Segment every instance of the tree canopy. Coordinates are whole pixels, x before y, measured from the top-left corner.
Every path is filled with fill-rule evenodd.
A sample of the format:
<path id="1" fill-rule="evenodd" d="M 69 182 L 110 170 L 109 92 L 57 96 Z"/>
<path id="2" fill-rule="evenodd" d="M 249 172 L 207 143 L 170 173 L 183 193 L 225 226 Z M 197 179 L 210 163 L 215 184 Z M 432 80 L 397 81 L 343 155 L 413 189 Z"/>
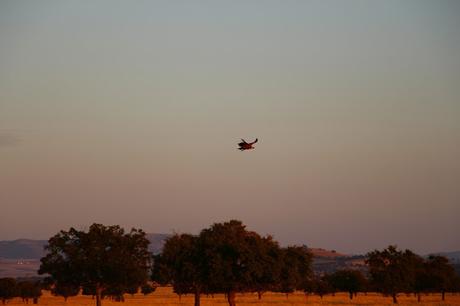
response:
<path id="1" fill-rule="evenodd" d="M 133 229 L 127 234 L 120 226 L 105 226 L 101 224 L 92 224 L 87 232 L 77 230 L 72 228 L 68 231 L 62 231 L 50 238 L 46 247 L 47 255 L 41 259 L 40 274 L 49 274 L 50 281 L 57 287 L 80 287 L 93 288 L 96 299 L 96 305 L 100 306 L 103 291 L 110 291 L 116 288 L 122 291 L 129 287 L 143 285 L 148 279 L 151 260 L 151 254 L 148 250 L 148 242 L 143 231 L 138 229 Z"/>
<path id="2" fill-rule="evenodd" d="M 9 300 L 15 297 L 17 294 L 16 280 L 13 278 L 1 278 L 0 281 L 0 299 L 1 299 L 3 304 L 4 304 Z"/>
<path id="3" fill-rule="evenodd" d="M 349 293 L 349 298 L 352 299 L 355 294 L 360 291 L 364 290 L 367 282 L 363 274 L 357 270 L 345 269 L 343 270 L 339 270 L 330 275 L 328 279 L 331 285 L 335 290 L 340 291 L 344 291 Z"/>
<path id="4" fill-rule="evenodd" d="M 191 293 L 195 295 L 195 306 L 200 305 L 200 296 L 205 288 L 204 273 L 204 258 L 198 242 L 199 237 L 188 234 L 176 234 L 166 240 L 162 253 L 158 255 L 154 256 L 154 263 L 153 267 L 152 280 L 164 285 L 172 283 L 174 292 L 180 295 Z"/>
<path id="5" fill-rule="evenodd" d="M 294 292 L 296 290 L 306 290 L 310 288 L 313 275 L 313 272 L 311 267 L 313 259 L 312 255 L 306 246 L 289 246 L 281 249 L 281 259 L 279 263 L 281 271 L 280 278 L 278 285 L 277 291 L 287 294 Z"/>
<path id="6" fill-rule="evenodd" d="M 265 291 L 277 289 L 281 275 L 283 253 L 278 244 L 271 236 L 263 237 L 256 233 L 248 230 L 240 221 L 232 220 L 224 223 L 216 223 L 208 228 L 202 230 L 198 236 L 186 234 L 177 234 L 167 239 L 162 253 L 154 257 L 152 279 L 161 284 L 172 283 L 175 293 L 182 294 L 191 293 L 195 295 L 195 305 L 200 305 L 200 294 L 225 293 L 230 306 L 235 306 L 235 293 L 240 292 L 258 292 L 260 298 Z M 304 261 L 304 266 L 293 263 L 296 269 L 310 273 L 311 258 L 307 256 L 308 260 Z M 306 254 L 303 249 L 301 257 Z M 297 257 L 292 255 L 292 261 Z"/>
<path id="7" fill-rule="evenodd" d="M 394 303 L 397 303 L 397 295 L 401 292 L 412 292 L 416 282 L 417 268 L 421 260 L 420 257 L 409 250 L 402 251 L 397 249 L 396 246 L 390 246 L 382 251 L 376 250 L 368 253 L 366 262 L 369 267 L 369 271 L 371 282 L 375 289 L 385 294 L 391 295 Z"/>

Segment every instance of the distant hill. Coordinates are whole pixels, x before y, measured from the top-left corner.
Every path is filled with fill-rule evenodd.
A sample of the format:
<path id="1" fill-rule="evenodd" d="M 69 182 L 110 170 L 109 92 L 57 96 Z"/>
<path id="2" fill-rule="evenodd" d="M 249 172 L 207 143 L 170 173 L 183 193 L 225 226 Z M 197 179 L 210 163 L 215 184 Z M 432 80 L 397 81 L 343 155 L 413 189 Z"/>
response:
<path id="1" fill-rule="evenodd" d="M 0 241 L 0 258 L 11 259 L 38 259 L 44 256 L 44 247 L 48 241 L 45 240 L 19 239 L 18 240 L 8 241 Z"/>
<path id="2" fill-rule="evenodd" d="M 45 254 L 44 247 L 47 243 L 47 240 L 18 239 L 19 240 L 5 241 L 0 241 L 0 277 L 36 277 L 40 264 L 40 260 Z M 169 234 L 147 233 L 147 238 L 150 242 L 149 249 L 152 253 L 157 254 L 161 251 L 165 241 L 170 235 Z"/>
<path id="3" fill-rule="evenodd" d="M 38 259 L 42 258 L 45 254 L 44 247 L 47 243 L 47 240 L 17 239 L 19 240 L 5 241 L 0 241 L 0 259 L 12 259 L 16 260 L 31 259 Z M 153 233 L 147 233 L 147 238 L 150 242 L 149 249 L 152 253 L 156 254 L 160 252 L 163 246 L 165 239 L 169 237 L 169 234 Z"/>
<path id="4" fill-rule="evenodd" d="M 320 248 L 309 248 L 310 252 L 312 253 L 314 257 L 324 257 L 328 258 L 345 257 L 350 255 L 348 255 L 336 252 L 335 250 L 327 250 Z"/>
<path id="5" fill-rule="evenodd" d="M 455 263 L 460 264 L 460 251 L 453 251 L 451 252 L 445 252 L 431 253 L 428 255 L 426 256 L 433 255 L 439 255 L 443 256 L 447 258 L 452 262 Z"/>

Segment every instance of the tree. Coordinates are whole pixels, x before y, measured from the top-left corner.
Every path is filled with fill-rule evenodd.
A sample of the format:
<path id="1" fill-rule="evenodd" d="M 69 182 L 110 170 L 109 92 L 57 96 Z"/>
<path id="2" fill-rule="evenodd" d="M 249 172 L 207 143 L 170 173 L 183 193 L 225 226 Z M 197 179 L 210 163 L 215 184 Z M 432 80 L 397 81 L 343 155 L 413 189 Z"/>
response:
<path id="1" fill-rule="evenodd" d="M 333 293 L 335 292 L 329 280 L 329 275 L 323 275 L 322 277 L 318 276 L 315 277 L 314 293 L 320 296 L 321 300 L 322 299 L 324 295 L 328 294 Z"/>
<path id="2" fill-rule="evenodd" d="M 195 300 L 195 306 L 200 306 L 200 297 L 205 287 L 205 283 L 203 273 L 204 266 L 206 258 L 204 258 L 198 242 L 198 237 L 188 234 L 176 234 L 167 239 L 163 247 L 162 253 L 154 257 L 153 266 L 152 280 L 164 285 L 172 283 L 174 292 L 180 295 L 190 293 L 194 294 Z"/>
<path id="3" fill-rule="evenodd" d="M 426 261 L 421 257 L 417 257 L 414 263 L 415 275 L 415 279 L 414 284 L 412 289 L 419 303 L 421 300 L 421 293 L 425 291 L 425 293 L 429 291 L 430 282 L 431 282 L 427 273 L 426 265 Z"/>
<path id="4" fill-rule="evenodd" d="M 397 303 L 397 295 L 401 292 L 409 292 L 414 289 L 415 284 L 417 267 L 417 263 L 420 262 L 419 256 L 408 250 L 403 251 L 397 250 L 396 246 L 390 246 L 382 251 L 376 250 L 367 254 L 366 264 L 367 262 L 369 269 L 370 279 L 375 288 L 376 288 L 384 294 L 392 295 L 393 303 Z"/>
<path id="5" fill-rule="evenodd" d="M 62 231 L 50 238 L 46 247 L 47 255 L 41 259 L 40 274 L 48 273 L 52 282 L 56 285 L 63 284 L 67 285 L 70 281 L 76 286 L 85 288 L 89 291 L 93 290 L 96 297 L 96 305 L 100 306 L 102 297 L 104 291 L 116 289 L 124 290 L 129 287 L 135 285 L 141 286 L 148 280 L 151 257 L 148 247 L 149 242 L 142 230 L 133 229 L 128 233 L 118 226 L 105 226 L 101 224 L 92 224 L 87 232 L 79 231 L 71 227 L 69 231 Z"/>
<path id="6" fill-rule="evenodd" d="M 39 298 L 42 294 L 41 289 L 41 285 L 39 281 L 22 281 L 17 284 L 18 295 L 22 298 L 23 302 L 24 300 L 27 304 L 30 298 L 31 299 L 33 300 L 33 304 L 37 304 Z"/>
<path id="7" fill-rule="evenodd" d="M 235 297 L 237 292 L 248 292 L 265 289 L 269 285 L 273 284 L 273 280 L 270 275 L 264 273 L 263 268 L 269 269 L 267 265 L 277 257 L 276 252 L 277 244 L 269 237 L 263 238 L 255 232 L 247 231 L 241 221 L 233 220 L 223 223 L 215 223 L 209 228 L 202 230 L 199 236 L 199 247 L 203 253 L 203 258 L 206 258 L 206 264 L 203 265 L 204 279 L 207 286 L 207 291 L 211 293 L 225 293 L 230 306 L 236 306 Z M 272 254 L 265 253 L 265 251 L 272 252 Z"/>
<path id="8" fill-rule="evenodd" d="M 13 298 L 17 295 L 17 287 L 15 279 L 11 278 L 1 278 L 0 281 L 0 299 L 1 299 L 3 304 L 4 304 L 9 300 Z"/>
<path id="9" fill-rule="evenodd" d="M 366 280 L 363 274 L 357 270 L 345 269 L 343 270 L 339 270 L 330 275 L 329 276 L 329 281 L 331 285 L 335 290 L 348 292 L 350 301 L 356 293 L 364 289 L 366 285 Z"/>
<path id="10" fill-rule="evenodd" d="M 282 252 L 277 242 L 273 240 L 273 237 L 269 236 L 265 237 L 261 237 L 258 235 L 251 235 L 248 239 L 248 243 L 251 250 L 252 250 L 248 259 L 248 266 L 251 266 L 252 275 L 251 280 L 253 285 L 247 284 L 252 287 L 248 290 L 257 292 L 259 300 L 261 299 L 264 292 L 269 291 L 274 291 L 279 283 L 280 282 L 281 268 L 280 262 L 282 257 Z"/>
<path id="11" fill-rule="evenodd" d="M 453 267 L 449 262 L 447 258 L 443 256 L 432 255 L 428 257 L 425 263 L 426 279 L 426 290 L 434 292 L 441 292 L 443 302 L 445 299 L 445 292 L 451 290 L 453 291 L 455 283 L 457 276 Z"/>
<path id="12" fill-rule="evenodd" d="M 311 266 L 313 257 L 306 246 L 289 246 L 281 249 L 281 253 L 282 253 L 280 262 L 281 268 L 280 279 L 277 290 L 287 295 L 297 290 L 302 290 L 307 291 L 307 289 L 311 287 L 311 281 L 313 276 Z"/>

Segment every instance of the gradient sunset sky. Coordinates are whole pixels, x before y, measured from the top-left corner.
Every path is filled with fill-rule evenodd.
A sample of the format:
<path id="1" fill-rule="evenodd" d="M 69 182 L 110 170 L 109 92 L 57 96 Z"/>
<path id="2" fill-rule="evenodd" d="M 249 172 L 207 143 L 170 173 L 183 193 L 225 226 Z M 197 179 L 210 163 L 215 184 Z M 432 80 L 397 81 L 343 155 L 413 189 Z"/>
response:
<path id="1" fill-rule="evenodd" d="M 260 234 L 271 234 L 284 245 L 297 243 L 358 254 L 393 244 L 421 253 L 460 250 L 460 30 L 460 1 L 387 0 L 383 1 L 108 1 L 0 1 L 0 241 L 21 238 L 46 238 L 72 226 L 84 229 L 94 222 L 141 228 L 148 232 L 196 232 L 212 223 L 236 218 Z M 260 138 L 255 150 L 241 152 L 236 149 L 240 138 L 250 141 Z"/>

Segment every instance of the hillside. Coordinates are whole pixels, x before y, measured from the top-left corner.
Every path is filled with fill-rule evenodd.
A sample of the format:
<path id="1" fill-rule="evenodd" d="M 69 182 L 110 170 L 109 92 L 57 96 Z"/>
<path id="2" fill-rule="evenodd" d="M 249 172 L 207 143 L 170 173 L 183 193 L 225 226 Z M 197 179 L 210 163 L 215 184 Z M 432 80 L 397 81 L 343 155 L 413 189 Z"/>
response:
<path id="1" fill-rule="evenodd" d="M 0 241 L 0 259 L 25 260 L 39 259 L 45 255 L 44 247 L 48 242 L 45 240 L 19 239 L 18 240 L 6 241 Z M 166 234 L 156 233 L 149 233 L 146 238 L 150 241 L 149 250 L 155 254 L 160 252 L 163 246 L 165 239 L 171 235 Z"/>

